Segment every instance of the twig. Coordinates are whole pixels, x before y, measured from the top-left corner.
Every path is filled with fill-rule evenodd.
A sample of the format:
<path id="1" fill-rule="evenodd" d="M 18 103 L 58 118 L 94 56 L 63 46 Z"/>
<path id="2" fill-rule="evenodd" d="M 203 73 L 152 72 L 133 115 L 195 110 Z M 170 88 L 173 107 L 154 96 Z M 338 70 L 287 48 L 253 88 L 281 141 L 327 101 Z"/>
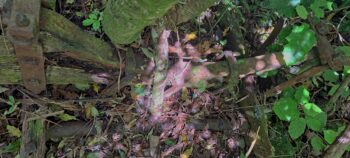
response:
<path id="1" fill-rule="evenodd" d="M 253 149 L 259 136 L 260 126 L 259 126 L 256 133 L 255 132 L 254 139 L 251 144 L 247 152 L 246 151 L 245 157 L 249 157 L 249 156 Z"/>
<path id="2" fill-rule="evenodd" d="M 319 67 L 314 67 L 309 70 L 306 71 L 300 74 L 285 82 L 280 84 L 277 86 L 269 90 L 265 93 L 267 97 L 273 96 L 275 93 L 279 93 L 288 87 L 292 86 L 296 84 L 304 81 L 310 77 L 314 76 L 315 75 L 328 69 L 330 67 L 326 66 L 317 66 Z"/>

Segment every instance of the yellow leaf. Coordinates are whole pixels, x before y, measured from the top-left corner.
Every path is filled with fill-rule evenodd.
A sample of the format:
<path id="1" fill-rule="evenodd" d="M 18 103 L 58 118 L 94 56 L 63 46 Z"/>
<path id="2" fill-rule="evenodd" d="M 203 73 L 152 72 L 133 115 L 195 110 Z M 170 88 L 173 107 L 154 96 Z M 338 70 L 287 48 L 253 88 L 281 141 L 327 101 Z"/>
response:
<path id="1" fill-rule="evenodd" d="M 20 137 L 21 137 L 21 131 L 17 128 L 13 126 L 9 125 L 7 125 L 6 128 L 8 132 L 11 136 Z"/>
<path id="2" fill-rule="evenodd" d="M 186 142 L 188 142 L 187 135 L 186 134 L 182 134 L 181 137 L 182 142 L 188 143 Z"/>
<path id="3" fill-rule="evenodd" d="M 193 40 L 197 38 L 196 34 L 197 33 L 193 32 L 189 34 L 186 34 L 185 39 L 187 41 Z"/>
<path id="4" fill-rule="evenodd" d="M 99 93 L 100 87 L 97 83 L 93 83 L 92 85 L 93 91 L 96 91 L 94 92 Z"/>
<path id="5" fill-rule="evenodd" d="M 186 150 L 182 155 L 181 153 L 181 158 L 189 158 L 192 153 L 193 148 L 192 147 L 187 149 Z"/>
<path id="6" fill-rule="evenodd" d="M 228 27 L 224 29 L 223 34 L 224 38 L 226 36 L 230 29 L 229 27 Z"/>

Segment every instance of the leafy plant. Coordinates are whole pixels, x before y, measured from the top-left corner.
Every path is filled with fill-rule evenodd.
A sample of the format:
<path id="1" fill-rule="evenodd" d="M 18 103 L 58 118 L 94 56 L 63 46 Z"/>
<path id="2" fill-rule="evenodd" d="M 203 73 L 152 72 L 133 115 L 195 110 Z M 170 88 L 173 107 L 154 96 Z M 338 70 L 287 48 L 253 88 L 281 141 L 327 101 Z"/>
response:
<path id="1" fill-rule="evenodd" d="M 19 104 L 20 104 L 20 102 L 16 102 L 13 96 L 9 96 L 8 101 L 6 102 L 10 107 L 9 109 L 4 112 L 4 114 L 5 116 L 14 112 Z"/>
<path id="2" fill-rule="evenodd" d="M 101 30 L 101 22 L 103 18 L 103 12 L 97 11 L 99 10 L 95 10 L 89 14 L 87 19 L 83 20 L 82 24 L 84 25 L 82 26 L 92 26 L 92 30 L 100 32 Z"/>
<path id="3" fill-rule="evenodd" d="M 287 89 L 284 93 L 282 97 L 274 104 L 273 110 L 278 117 L 280 119 L 284 121 L 290 122 L 288 129 L 288 132 L 292 139 L 296 139 L 300 137 L 304 132 L 307 126 L 311 130 L 319 132 L 323 130 L 326 124 L 327 116 L 325 112 L 315 104 L 310 102 L 310 95 L 308 90 L 305 87 L 301 86 L 295 90 L 291 88 Z M 304 117 L 300 117 L 301 112 L 304 112 Z M 304 110 L 298 110 L 302 108 Z"/>

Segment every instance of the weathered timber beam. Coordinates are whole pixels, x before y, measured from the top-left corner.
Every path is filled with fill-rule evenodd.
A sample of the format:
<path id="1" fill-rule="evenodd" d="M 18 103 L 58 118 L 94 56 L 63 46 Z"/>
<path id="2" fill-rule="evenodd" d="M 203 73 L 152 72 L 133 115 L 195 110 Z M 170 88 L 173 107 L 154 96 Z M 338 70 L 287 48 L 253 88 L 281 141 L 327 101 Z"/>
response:
<path id="1" fill-rule="evenodd" d="M 84 73 L 84 71 L 79 69 L 67 68 L 65 68 L 57 66 L 48 66 L 46 69 L 46 75 L 47 83 L 50 84 L 86 84 L 94 82 L 91 78 L 91 74 Z M 21 75 L 19 67 L 16 61 L 15 55 L 11 54 L 7 55 L 0 54 L 0 84 L 21 84 Z"/>

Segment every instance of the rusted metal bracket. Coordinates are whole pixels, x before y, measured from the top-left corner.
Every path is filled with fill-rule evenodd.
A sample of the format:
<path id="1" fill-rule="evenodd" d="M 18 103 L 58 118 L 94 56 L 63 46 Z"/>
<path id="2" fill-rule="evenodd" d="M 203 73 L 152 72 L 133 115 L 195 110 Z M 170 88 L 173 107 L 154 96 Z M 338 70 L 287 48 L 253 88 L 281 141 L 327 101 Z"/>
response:
<path id="1" fill-rule="evenodd" d="M 31 91 L 35 93 L 39 93 L 46 89 L 46 83 L 43 52 L 41 44 L 38 42 L 39 26 L 39 22 L 40 8 L 41 0 L 13 0 L 10 19 L 9 24 L 7 30 L 8 36 L 12 43 L 14 47 L 16 53 L 16 57 L 20 67 L 23 83 L 24 87 Z"/>

